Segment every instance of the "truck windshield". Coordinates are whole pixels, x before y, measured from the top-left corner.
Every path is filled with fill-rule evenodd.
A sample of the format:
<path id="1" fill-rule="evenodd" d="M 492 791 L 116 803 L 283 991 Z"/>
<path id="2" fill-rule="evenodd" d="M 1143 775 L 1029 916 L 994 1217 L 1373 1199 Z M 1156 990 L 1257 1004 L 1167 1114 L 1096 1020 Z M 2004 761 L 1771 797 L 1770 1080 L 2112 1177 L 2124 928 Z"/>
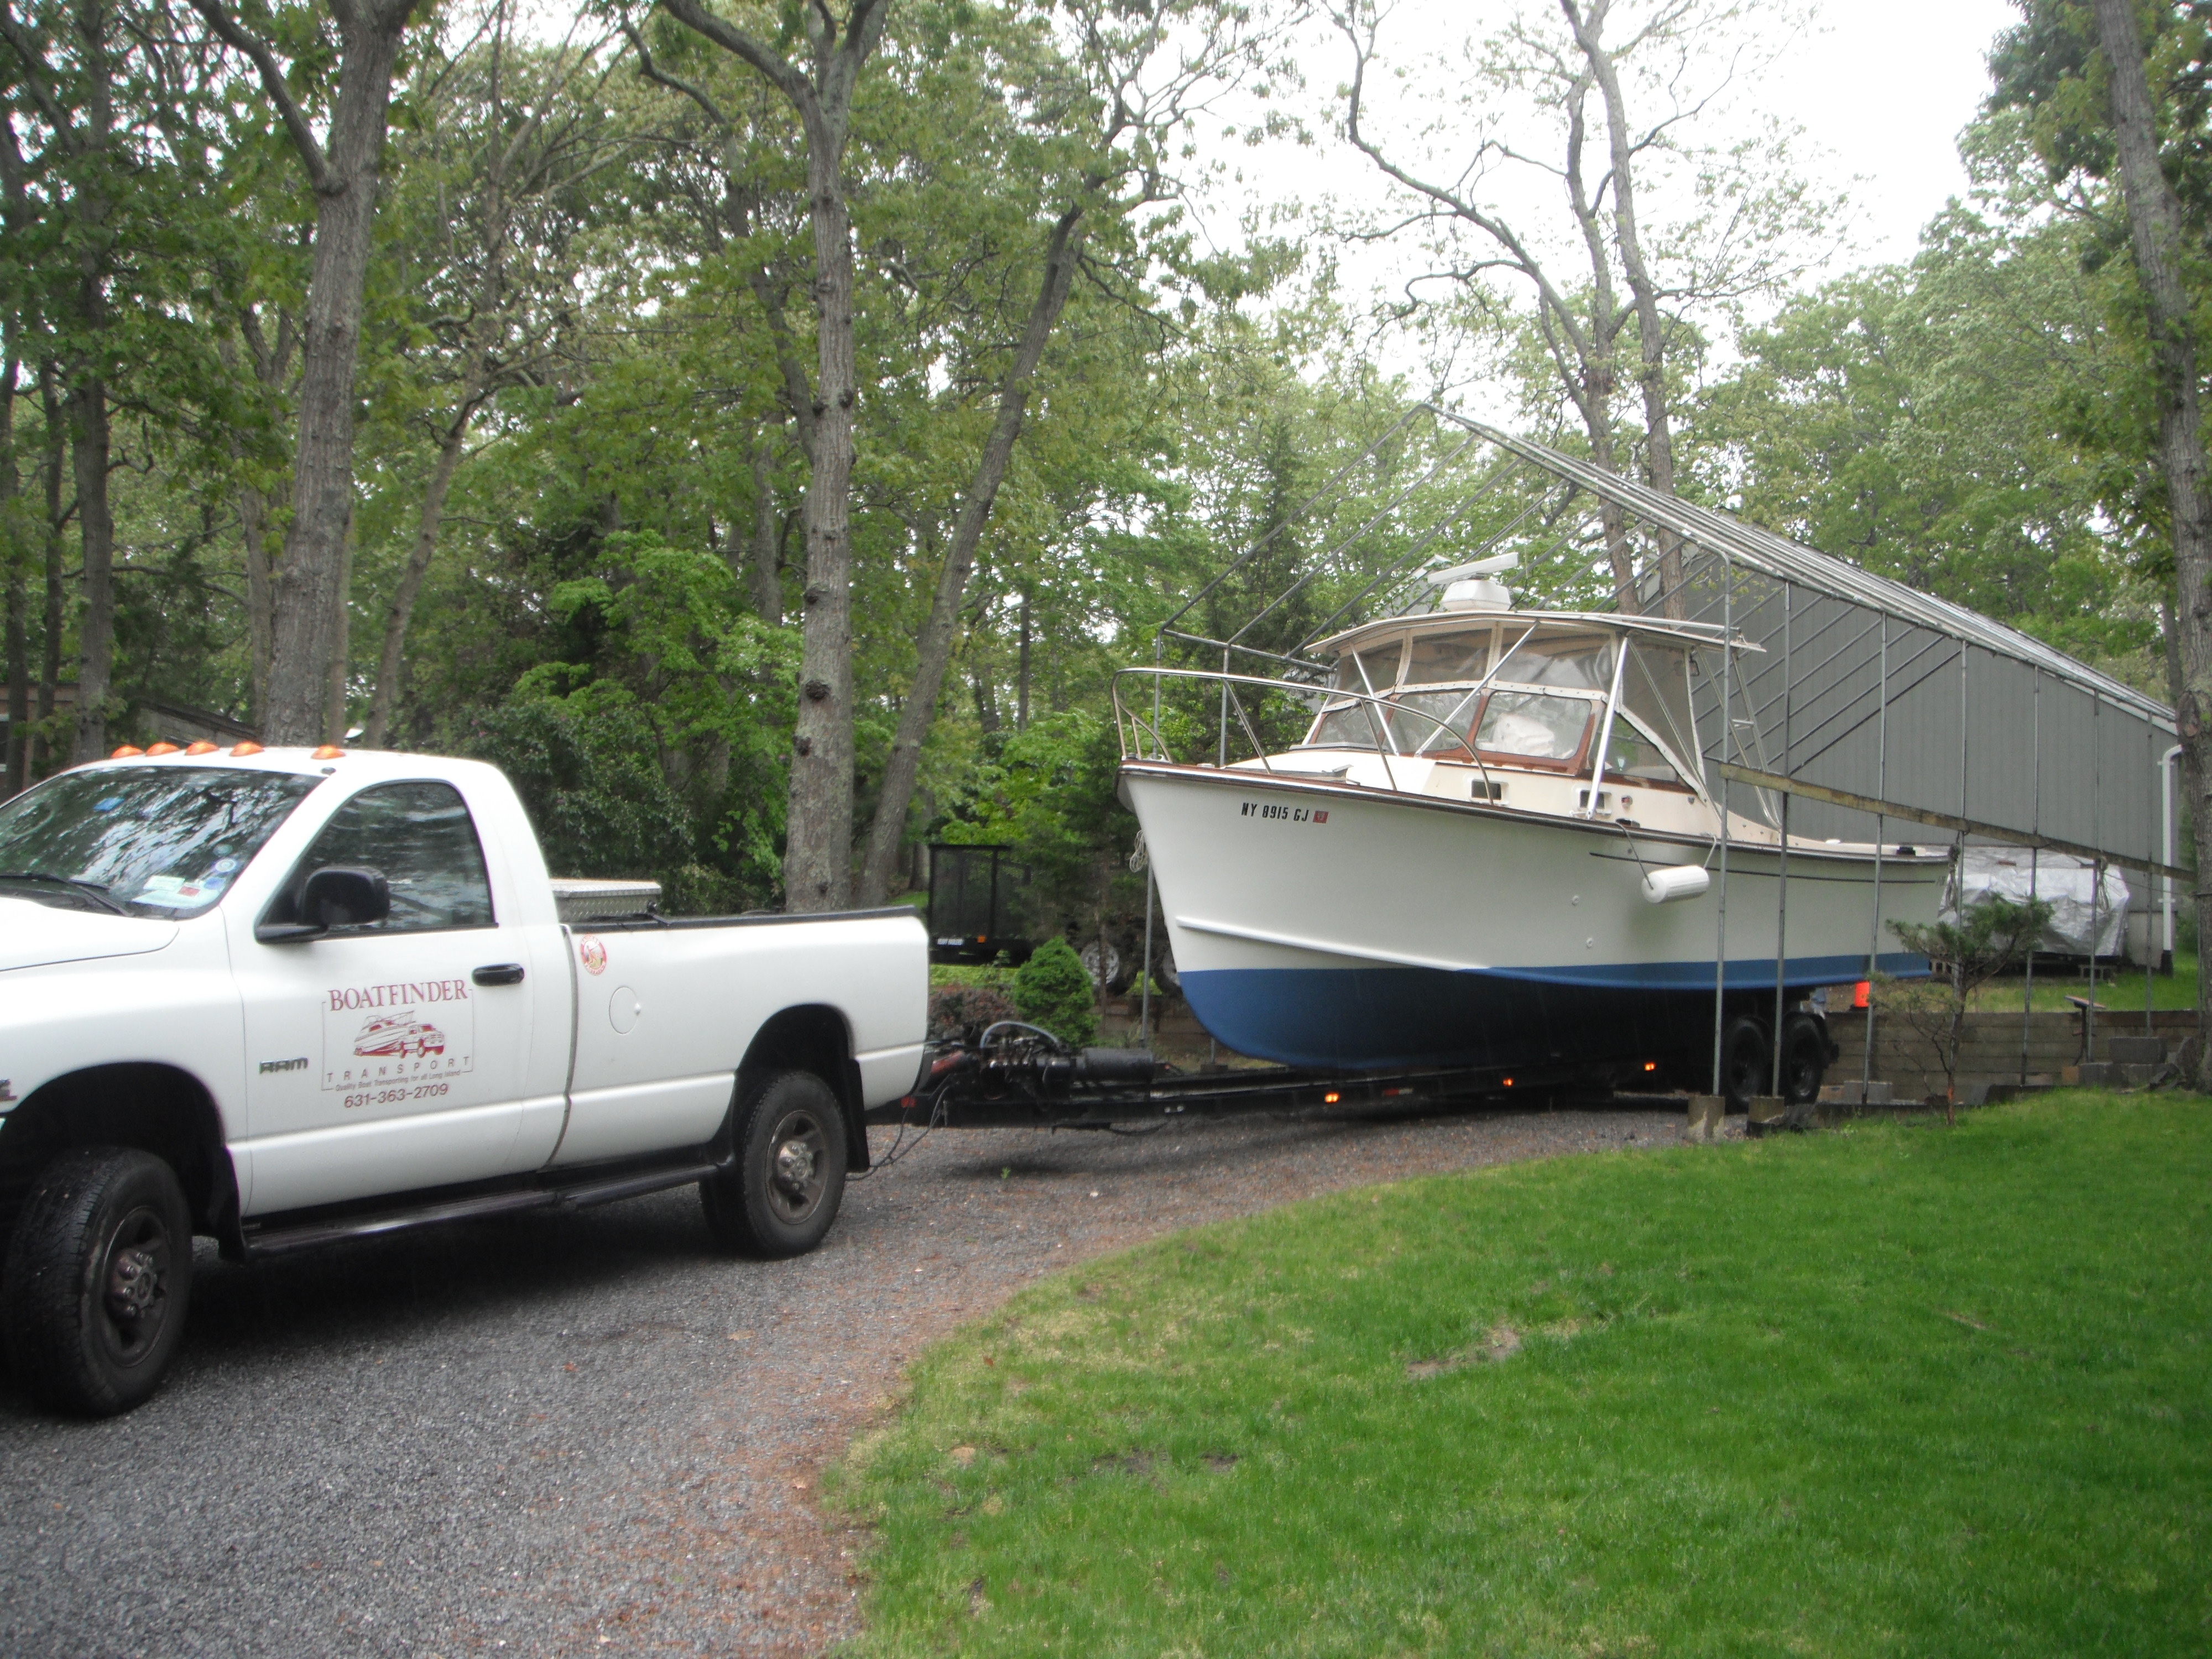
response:
<path id="1" fill-rule="evenodd" d="M 257 851 L 320 778 L 258 770 L 149 766 L 63 774 L 0 806 L 0 896 L 127 915 L 179 916 L 197 914 L 216 902 Z"/>

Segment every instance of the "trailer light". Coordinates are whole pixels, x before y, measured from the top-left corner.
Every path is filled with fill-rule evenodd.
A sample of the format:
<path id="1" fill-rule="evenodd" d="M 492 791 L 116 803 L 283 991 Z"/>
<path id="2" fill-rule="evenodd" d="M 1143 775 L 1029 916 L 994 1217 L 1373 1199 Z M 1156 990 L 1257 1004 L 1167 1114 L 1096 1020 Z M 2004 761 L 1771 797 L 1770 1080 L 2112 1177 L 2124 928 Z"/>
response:
<path id="1" fill-rule="evenodd" d="M 1324 1093 L 1324 1103 L 1332 1104 L 1338 1103 L 1340 1100 L 1340 1094 L 1337 1091 L 1333 1091 Z"/>
<path id="2" fill-rule="evenodd" d="M 1647 1073 L 1656 1072 L 1657 1068 L 1657 1062 L 1644 1062 L 1644 1069 Z"/>
<path id="3" fill-rule="evenodd" d="M 1858 1010 L 1868 1010 L 1870 1006 L 1871 984 L 1869 981 L 1860 981 L 1855 984 L 1852 1006 Z"/>
<path id="4" fill-rule="evenodd" d="M 325 744 L 312 750 L 311 758 L 325 760 L 343 757 L 346 751 L 339 745 Z"/>
<path id="5" fill-rule="evenodd" d="M 249 739 L 240 742 L 230 750 L 231 756 L 242 757 L 258 754 L 264 752 L 264 746 L 257 742 Z"/>
<path id="6" fill-rule="evenodd" d="M 161 740 L 150 745 L 144 751 L 148 757 L 158 757 L 179 752 L 179 745 Z"/>
<path id="7" fill-rule="evenodd" d="M 120 759 L 142 756 L 145 751 L 138 746 L 126 744 L 119 746 L 113 750 L 111 758 Z"/>
<path id="8" fill-rule="evenodd" d="M 1503 1086 L 1509 1088 L 1512 1087 L 1514 1084 L 1514 1079 L 1510 1077 L 1503 1079 Z"/>
<path id="9" fill-rule="evenodd" d="M 217 745 L 211 741 L 198 740 L 186 746 L 184 751 L 187 756 L 198 756 L 216 752 Z"/>

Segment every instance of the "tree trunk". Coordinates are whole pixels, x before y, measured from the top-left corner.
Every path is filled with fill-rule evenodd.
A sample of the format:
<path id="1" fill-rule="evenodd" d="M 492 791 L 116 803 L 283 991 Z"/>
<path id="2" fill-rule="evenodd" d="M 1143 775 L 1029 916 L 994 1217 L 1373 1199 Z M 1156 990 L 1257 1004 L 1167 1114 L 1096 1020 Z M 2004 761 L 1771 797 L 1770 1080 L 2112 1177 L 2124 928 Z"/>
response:
<path id="1" fill-rule="evenodd" d="M 980 729 L 986 737 L 994 735 L 1003 728 L 994 682 L 987 653 L 970 653 L 969 660 L 971 690 Z"/>
<path id="2" fill-rule="evenodd" d="M 477 404 L 472 386 L 455 422 L 445 431 L 420 510 L 417 530 L 406 566 L 388 605 L 377 681 L 363 740 L 363 746 L 377 750 L 385 747 L 400 679 L 407 632 L 440 534 L 444 505 L 464 451 L 466 434 Z"/>
<path id="3" fill-rule="evenodd" d="M 2197 354 L 2191 303 L 2179 264 L 2186 251 L 2182 211 L 2158 154 L 2154 109 L 2133 0 L 2095 0 L 2096 22 L 2108 67 L 2112 112 L 2136 264 L 2143 290 L 2156 380 L 2160 462 L 2166 483 L 2174 544 L 2178 630 L 2182 683 L 2175 712 L 2192 791 L 2202 791 L 2212 775 L 2212 732 L 2205 723 L 2212 705 L 2212 500 L 2208 498 Z M 2212 936 L 2212 802 L 2199 792 L 2191 797 L 2196 859 L 2195 896 L 2200 941 Z M 2202 1039 L 2212 1028 L 2212 978 L 2200 979 L 2196 1089 L 2212 1092 L 2212 1043 Z"/>
<path id="4" fill-rule="evenodd" d="M 754 495 L 754 517 L 750 578 L 755 607 L 762 620 L 772 626 L 782 625 L 782 593 L 780 567 L 781 529 L 774 489 L 774 454 L 765 430 L 757 436 L 750 459 Z"/>
<path id="5" fill-rule="evenodd" d="M 82 614 L 74 750 L 79 762 L 101 757 L 106 752 L 106 723 L 113 650 L 112 521 L 107 488 L 112 437 L 103 368 L 108 316 L 106 285 L 111 215 L 105 179 L 112 115 L 106 37 L 109 21 L 103 0 L 82 0 L 75 23 L 86 74 L 85 129 L 74 143 L 78 166 L 70 202 L 77 237 L 77 278 L 72 308 L 80 337 L 75 344 L 67 402 L 82 553 Z"/>
<path id="6" fill-rule="evenodd" d="M 274 602 L 272 568 L 268 555 L 268 510 L 266 498 L 252 485 L 242 485 L 238 498 L 247 599 L 250 709 L 254 722 L 266 730 Z"/>
<path id="7" fill-rule="evenodd" d="M 237 502 L 246 594 L 250 716 L 258 726 L 266 721 L 274 588 L 269 550 L 269 500 L 257 485 L 241 481 L 238 488 Z M 278 352 L 269 352 L 251 307 L 242 311 L 240 328 L 253 352 L 255 379 L 271 392 L 280 383 L 289 353 L 289 320 L 280 325 Z M 225 433 L 228 453 L 234 466 L 242 470 L 246 453 L 234 426 Z M 226 368 L 236 370 L 235 341 L 226 334 L 218 349 Z"/>
<path id="8" fill-rule="evenodd" d="M 6 592 L 5 641 L 7 685 L 8 739 L 5 757 L 5 796 L 11 797 L 27 787 L 30 693 L 28 649 L 28 544 L 21 532 L 21 472 L 15 449 L 15 409 L 19 364 L 11 350 L 0 363 L 0 561 L 4 561 Z"/>
<path id="9" fill-rule="evenodd" d="M 82 553 L 82 611 L 74 756 L 81 763 L 106 756 L 106 704 L 110 694 L 113 650 L 112 524 L 107 487 L 111 447 L 108 411 L 103 380 L 94 375 L 80 381 L 68 395 L 68 420 Z"/>
<path id="10" fill-rule="evenodd" d="M 1562 0 L 1563 8 L 1600 90 L 1606 111 L 1612 164 L 1615 234 L 1638 326 L 1641 356 L 1639 380 L 1645 414 L 1647 477 L 1654 490 L 1667 496 L 1675 494 L 1675 472 L 1666 377 L 1664 328 L 1654 285 L 1644 258 L 1637 224 L 1633 178 L 1634 145 L 1615 63 L 1600 39 L 1610 0 L 1596 0 L 1585 16 L 1578 11 L 1575 0 Z M 1680 539 L 1662 528 L 1657 532 L 1663 614 L 1677 619 L 1686 615 Z"/>
<path id="11" fill-rule="evenodd" d="M 1567 175 L 1571 198 L 1593 271 L 1589 337 L 1590 349 L 1583 362 L 1581 392 L 1575 399 L 1584 422 L 1595 465 L 1608 471 L 1618 471 L 1612 417 L 1616 389 L 1619 318 L 1611 263 L 1606 253 L 1601 223 L 1595 202 L 1588 191 L 1583 167 L 1586 127 L 1584 113 L 1588 82 L 1577 81 L 1569 101 L 1570 125 Z M 1601 527 L 1614 581 L 1616 606 L 1625 615 L 1640 611 L 1626 513 L 1608 497 L 1600 501 Z"/>
<path id="12" fill-rule="evenodd" d="M 409 7 L 362 7 L 356 25 L 345 28 L 337 103 L 328 144 L 328 183 L 319 191 L 303 342 L 292 519 L 284 549 L 284 574 L 275 599 L 265 731 L 270 742 L 315 743 L 324 728 L 352 503 L 356 381 L 363 303 L 392 80 Z"/>
<path id="13" fill-rule="evenodd" d="M 1018 732 L 1026 731 L 1029 722 L 1032 641 L 1031 615 L 1031 596 L 1026 589 L 1022 592 L 1018 626 L 1017 706 L 1016 729 Z"/>
<path id="14" fill-rule="evenodd" d="M 842 182 L 842 148 L 810 141 L 808 167 L 817 273 L 818 352 L 812 479 L 807 499 L 800 689 L 789 791 L 785 872 L 787 909 L 800 913 L 846 908 L 851 893 L 854 782 L 849 489 L 854 455 L 854 408 L 857 395 L 854 313 L 854 276 L 849 217 Z"/>
<path id="15" fill-rule="evenodd" d="M 862 896 L 864 904 L 883 903 L 896 869 L 921 757 L 954 649 L 958 617 L 981 538 L 1024 425 L 1031 386 L 1047 344 L 1069 295 L 1085 228 L 1081 207 L 1066 210 L 1056 222 L 1048 245 L 1041 286 L 1000 393 L 998 414 L 956 524 L 927 621 L 920 639 L 916 669 L 893 741 L 870 838 Z M 1024 594 L 1023 648 L 1018 722 L 1025 727 L 1028 710 L 1028 607 Z"/>
<path id="16" fill-rule="evenodd" d="M 333 599 L 331 623 L 332 648 L 325 680 L 320 741 L 327 744 L 343 744 L 348 728 L 349 678 L 350 583 L 354 558 L 353 525 L 349 519 L 346 536 L 342 544 L 342 558 Z"/>
<path id="17" fill-rule="evenodd" d="M 800 13 L 812 58 L 811 77 L 763 39 L 738 27 L 696 0 L 659 0 L 662 9 L 746 63 L 779 91 L 799 113 L 805 135 L 808 194 L 816 258 L 814 290 L 817 313 L 817 372 L 813 399 L 796 408 L 813 472 L 806 500 L 800 689 L 787 813 L 786 908 L 800 913 L 842 908 L 852 890 L 854 720 L 851 632 L 849 499 L 856 386 L 852 234 L 842 173 L 854 91 L 884 27 L 886 0 L 853 0 L 842 26 L 826 0 Z"/>
<path id="18" fill-rule="evenodd" d="M 54 715 L 58 696 L 64 615 L 65 510 L 63 504 L 63 477 L 67 462 L 66 427 L 53 365 L 44 364 L 40 373 L 40 391 L 46 446 L 42 471 L 45 500 L 45 535 L 41 660 L 36 717 L 42 726 Z M 40 737 L 33 757 L 34 768 L 51 761 L 54 747 L 51 737 Z"/>

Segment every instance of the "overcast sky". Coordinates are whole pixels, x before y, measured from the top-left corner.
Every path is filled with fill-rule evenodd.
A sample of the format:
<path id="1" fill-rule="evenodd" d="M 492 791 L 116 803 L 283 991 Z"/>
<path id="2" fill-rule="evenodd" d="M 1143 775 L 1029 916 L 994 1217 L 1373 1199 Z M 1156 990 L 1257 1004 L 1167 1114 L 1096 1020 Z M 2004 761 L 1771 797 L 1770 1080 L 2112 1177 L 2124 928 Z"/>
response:
<path id="1" fill-rule="evenodd" d="M 1994 34 L 2019 20 L 2013 0 L 1818 0 L 1811 29 L 1778 42 L 1778 54 L 1758 74 L 1741 76 L 1699 131 L 1709 141 L 1749 130 L 1760 115 L 1775 115 L 1802 126 L 1797 170 L 1850 198 L 1850 246 L 1813 282 L 1852 265 L 1910 258 L 1923 224 L 1966 184 L 1955 142 L 1988 92 L 1986 58 Z M 1340 88 L 1351 72 L 1350 50 L 1341 36 L 1318 27 L 1297 51 L 1307 86 L 1293 104 L 1317 140 L 1310 149 L 1280 143 L 1221 151 L 1238 174 L 1233 184 L 1210 194 L 1199 216 L 1203 232 L 1219 246 L 1237 242 L 1242 216 L 1295 198 L 1312 206 L 1378 200 L 1382 185 L 1371 165 L 1342 142 Z M 1502 0 L 1398 0 L 1385 21 L 1378 61 L 1415 69 L 1414 83 L 1370 76 L 1376 94 L 1366 124 L 1394 154 L 1413 159 L 1421 121 L 1433 118 L 1463 73 L 1430 55 L 1453 51 L 1469 33 L 1489 33 L 1510 11 Z M 1391 288 L 1423 264 L 1416 249 L 1396 245 L 1340 252 L 1346 292 Z M 1557 186 L 1532 175 L 1516 182 L 1499 176 L 1484 184 L 1486 200 L 1504 204 L 1516 223 L 1559 230 Z"/>
<path id="2" fill-rule="evenodd" d="M 1914 252 L 1919 227 L 1966 184 L 1954 142 L 1989 90 L 1985 58 L 1994 34 L 2020 20 L 2011 0 L 1831 0 L 1823 8 L 1823 33 L 1796 47 L 1770 76 L 1760 101 L 1771 109 L 1796 114 L 1812 138 L 1835 156 L 1839 175 L 1863 174 L 1869 182 L 1854 192 L 1863 216 L 1861 235 L 1869 259 L 1899 259 Z"/>

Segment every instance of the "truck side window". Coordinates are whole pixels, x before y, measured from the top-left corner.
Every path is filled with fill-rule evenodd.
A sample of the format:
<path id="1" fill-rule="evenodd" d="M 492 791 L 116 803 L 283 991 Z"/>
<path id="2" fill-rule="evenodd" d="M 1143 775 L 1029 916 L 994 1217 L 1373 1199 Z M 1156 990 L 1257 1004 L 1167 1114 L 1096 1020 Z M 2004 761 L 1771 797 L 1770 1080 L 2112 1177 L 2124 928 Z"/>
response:
<path id="1" fill-rule="evenodd" d="M 295 870 L 270 919 L 295 921 L 299 896 L 313 871 L 330 866 L 367 867 L 380 871 L 388 883 L 392 908 L 385 922 L 347 932 L 380 933 L 492 926 L 494 916 L 484 860 L 468 810 L 458 791 L 442 781 L 411 781 L 377 786 L 362 792 L 338 810 Z"/>

